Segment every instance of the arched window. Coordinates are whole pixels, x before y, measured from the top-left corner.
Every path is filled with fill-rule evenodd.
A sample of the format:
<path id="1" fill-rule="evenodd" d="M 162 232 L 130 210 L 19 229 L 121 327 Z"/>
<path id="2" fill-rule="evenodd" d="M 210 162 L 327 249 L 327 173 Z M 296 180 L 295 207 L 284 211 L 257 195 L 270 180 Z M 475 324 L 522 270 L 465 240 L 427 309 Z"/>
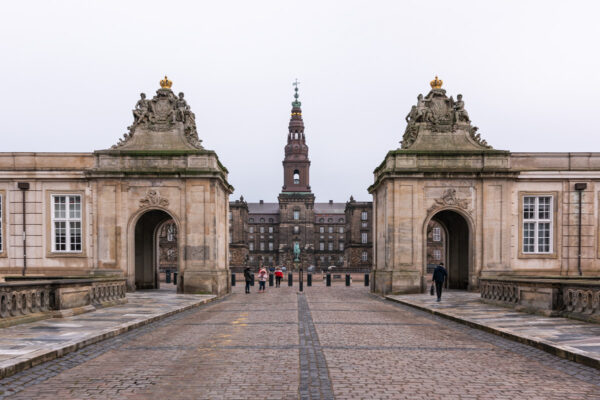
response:
<path id="1" fill-rule="evenodd" d="M 300 175 L 298 170 L 295 170 L 293 176 L 293 180 L 294 184 L 299 184 L 300 182 Z"/>
<path id="2" fill-rule="evenodd" d="M 273 218 L 269 218 L 269 222 L 272 223 L 274 222 L 274 219 Z"/>
<path id="3" fill-rule="evenodd" d="M 334 221 L 333 220 L 332 218 L 328 218 L 328 222 L 330 223 Z"/>
<path id="4" fill-rule="evenodd" d="M 324 222 L 324 218 L 320 218 L 319 221 L 319 222 L 323 223 Z"/>
<path id="5" fill-rule="evenodd" d="M 299 139 L 299 134 L 296 132 L 294 135 L 294 137 L 296 140 Z"/>
<path id="6" fill-rule="evenodd" d="M 344 219 L 342 218 L 340 218 L 338 222 L 340 223 L 344 223 Z"/>
<path id="7" fill-rule="evenodd" d="M 260 222 L 263 223 L 265 222 L 265 219 L 264 218 L 260 218 Z"/>

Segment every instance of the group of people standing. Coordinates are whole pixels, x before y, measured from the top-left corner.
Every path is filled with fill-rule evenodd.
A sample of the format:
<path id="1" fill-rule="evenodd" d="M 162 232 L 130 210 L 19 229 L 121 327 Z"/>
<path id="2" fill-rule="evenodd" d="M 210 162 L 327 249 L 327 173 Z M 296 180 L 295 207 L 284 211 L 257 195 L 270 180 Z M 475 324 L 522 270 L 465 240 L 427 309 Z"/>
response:
<path id="1" fill-rule="evenodd" d="M 259 288 L 258 293 L 264 293 L 266 289 L 266 283 L 269 278 L 269 274 L 264 266 L 259 269 L 259 270 L 257 279 L 259 283 Z M 250 287 L 252 283 L 253 279 L 253 275 L 249 267 L 244 268 L 245 290 L 246 294 L 250 293 Z M 283 272 L 281 267 L 277 267 L 272 271 L 274 275 L 276 287 L 280 287 L 281 281 L 283 277 Z"/>

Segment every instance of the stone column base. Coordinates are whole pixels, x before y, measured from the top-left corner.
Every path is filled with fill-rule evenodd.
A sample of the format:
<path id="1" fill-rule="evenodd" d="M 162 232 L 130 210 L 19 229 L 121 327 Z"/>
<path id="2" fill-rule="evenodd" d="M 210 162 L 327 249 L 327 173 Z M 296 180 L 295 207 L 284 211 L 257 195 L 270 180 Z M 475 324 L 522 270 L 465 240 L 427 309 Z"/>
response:
<path id="1" fill-rule="evenodd" d="M 372 277 L 371 292 L 382 295 L 397 294 L 420 293 L 423 291 L 422 284 L 422 276 L 420 272 L 410 271 L 382 271 L 372 270 Z"/>
<path id="2" fill-rule="evenodd" d="M 213 294 L 218 296 L 222 296 L 230 292 L 230 272 L 226 270 L 224 271 L 184 271 L 178 279 L 178 292 L 182 292 L 185 294 Z"/>

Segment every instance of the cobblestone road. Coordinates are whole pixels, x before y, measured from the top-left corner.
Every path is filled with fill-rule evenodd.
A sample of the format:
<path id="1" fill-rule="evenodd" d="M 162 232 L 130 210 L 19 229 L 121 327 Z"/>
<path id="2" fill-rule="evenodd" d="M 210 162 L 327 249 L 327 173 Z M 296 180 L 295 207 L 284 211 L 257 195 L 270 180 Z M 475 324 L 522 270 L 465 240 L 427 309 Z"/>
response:
<path id="1" fill-rule="evenodd" d="M 600 372 L 553 356 L 538 350 L 417 311 L 372 297 L 364 287 L 315 286 L 307 289 L 306 296 L 297 296 L 295 288 L 267 288 L 267 293 L 245 295 L 240 287 L 235 288 L 234 294 L 223 300 L 191 310 L 94 345 L 0 381 L 0 398 L 27 399 L 271 399 L 486 399 L 600 399 Z"/>

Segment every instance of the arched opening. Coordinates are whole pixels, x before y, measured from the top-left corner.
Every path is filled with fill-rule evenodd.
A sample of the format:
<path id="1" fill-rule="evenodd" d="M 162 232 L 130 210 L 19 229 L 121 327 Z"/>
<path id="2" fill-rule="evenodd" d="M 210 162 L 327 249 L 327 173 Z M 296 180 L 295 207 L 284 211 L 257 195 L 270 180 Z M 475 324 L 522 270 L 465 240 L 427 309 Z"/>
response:
<path id="1" fill-rule="evenodd" d="M 293 176 L 293 180 L 294 184 L 299 184 L 300 182 L 300 175 L 298 170 L 294 170 Z"/>
<path id="2" fill-rule="evenodd" d="M 172 218 L 167 212 L 160 210 L 150 210 L 143 214 L 138 220 L 135 226 L 134 240 L 135 250 L 135 289 L 154 289 L 159 288 L 159 240 L 160 228 L 164 223 Z"/>
<path id="3" fill-rule="evenodd" d="M 471 234 L 469 224 L 465 218 L 457 212 L 450 210 L 442 210 L 433 216 L 427 227 L 426 248 L 427 246 L 426 257 L 427 273 L 429 274 L 435 266 L 443 261 L 448 273 L 447 288 L 466 290 L 469 288 L 469 274 L 471 270 Z"/>

